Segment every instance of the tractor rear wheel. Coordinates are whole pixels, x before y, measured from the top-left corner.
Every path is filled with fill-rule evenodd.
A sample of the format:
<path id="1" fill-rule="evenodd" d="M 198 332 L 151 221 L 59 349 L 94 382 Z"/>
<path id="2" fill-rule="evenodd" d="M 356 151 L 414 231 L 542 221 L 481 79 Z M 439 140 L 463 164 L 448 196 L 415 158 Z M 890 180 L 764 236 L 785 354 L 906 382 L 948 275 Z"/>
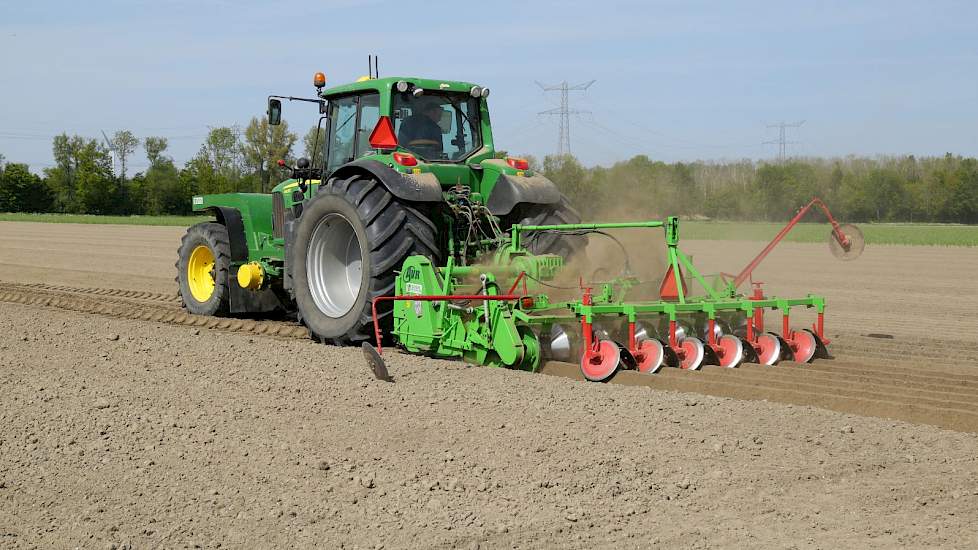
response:
<path id="1" fill-rule="evenodd" d="M 205 222 L 190 227 L 185 234 L 178 251 L 177 272 L 176 278 L 184 307 L 191 313 L 199 315 L 220 316 L 227 315 L 229 302 L 228 276 L 231 256 L 227 229 L 219 223 Z"/>
<path id="2" fill-rule="evenodd" d="M 570 204 L 566 197 L 562 196 L 560 202 L 556 204 L 521 204 L 514 210 L 513 215 L 508 216 L 510 224 L 533 225 L 574 224 L 581 221 L 580 215 Z M 524 235 L 522 243 L 533 254 L 554 254 L 559 255 L 568 261 L 586 248 L 588 240 L 586 236 L 568 233 L 546 232 L 535 232 Z"/>
<path id="3" fill-rule="evenodd" d="M 316 196 L 305 205 L 295 231 L 295 238 L 289 251 L 296 304 L 300 319 L 309 329 L 315 339 L 343 345 L 360 343 L 373 337 L 372 302 L 375 297 L 393 294 L 395 273 L 408 256 L 418 254 L 435 259 L 439 257 L 434 223 L 414 205 L 399 200 L 375 180 L 364 176 L 354 176 L 343 180 L 333 180 L 319 188 Z M 392 307 L 390 302 L 381 302 L 377 309 L 382 330 L 389 333 L 392 323 Z"/>

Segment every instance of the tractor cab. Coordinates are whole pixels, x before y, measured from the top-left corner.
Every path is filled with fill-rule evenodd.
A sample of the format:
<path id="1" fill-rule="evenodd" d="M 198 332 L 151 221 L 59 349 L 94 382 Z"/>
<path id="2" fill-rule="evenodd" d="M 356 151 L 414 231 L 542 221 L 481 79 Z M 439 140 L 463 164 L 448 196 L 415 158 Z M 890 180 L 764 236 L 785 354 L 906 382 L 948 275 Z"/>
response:
<path id="1" fill-rule="evenodd" d="M 327 138 L 324 148 L 327 172 L 374 151 L 399 151 L 403 160 L 413 155 L 419 162 L 440 163 L 464 162 L 479 151 L 483 145 L 481 119 L 482 97 L 472 97 L 469 92 L 437 91 L 417 94 L 397 91 L 397 84 L 407 80 L 393 80 L 393 86 L 378 89 L 370 88 L 357 92 L 331 92 L 323 96 L 329 100 Z M 382 110 L 381 93 L 390 94 Z"/>
<path id="2" fill-rule="evenodd" d="M 514 158 L 496 159 L 487 101 L 490 90 L 474 83 L 414 77 L 364 77 L 354 82 L 327 88 L 324 74 L 316 73 L 313 82 L 317 90 L 316 99 L 279 96 L 268 97 L 268 116 L 270 125 L 280 124 L 283 100 L 318 103 L 320 115 L 313 159 L 303 159 L 292 169 L 293 177 L 273 189 L 277 219 L 286 224 L 290 208 L 296 219 L 304 202 L 312 198 L 320 184 L 368 175 L 383 184 L 398 198 L 414 202 L 440 203 L 444 200 L 443 193 L 458 192 L 467 199 L 486 206 L 497 216 L 512 215 L 519 204 L 557 205 L 561 195 L 552 182 L 531 170 L 526 160 Z"/>
<path id="3" fill-rule="evenodd" d="M 450 165 L 475 165 L 494 156 L 494 152 L 486 100 L 490 90 L 470 83 L 409 77 L 366 78 L 350 83 L 325 89 L 325 78 L 318 72 L 314 82 L 319 90 L 316 99 L 270 96 L 269 101 L 269 124 L 277 124 L 280 119 L 282 99 L 319 102 L 322 116 L 319 125 L 326 139 L 316 145 L 316 154 L 310 166 L 325 179 L 345 165 L 364 158 L 373 158 L 403 173 L 423 173 L 433 170 L 439 177 L 443 175 L 457 182 L 464 171 L 453 170 Z M 468 183 L 469 175 L 461 178 L 463 184 Z"/>

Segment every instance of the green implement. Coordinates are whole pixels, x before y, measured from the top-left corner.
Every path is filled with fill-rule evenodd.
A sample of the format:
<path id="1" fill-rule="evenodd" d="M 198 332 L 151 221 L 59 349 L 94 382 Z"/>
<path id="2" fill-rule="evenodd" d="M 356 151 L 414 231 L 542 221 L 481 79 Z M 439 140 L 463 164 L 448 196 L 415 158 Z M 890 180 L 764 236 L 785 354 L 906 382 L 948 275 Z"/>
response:
<path id="1" fill-rule="evenodd" d="M 679 248 L 679 218 L 671 217 L 664 221 L 576 224 L 512 225 L 507 239 L 488 262 L 476 267 L 459 267 L 450 262 L 440 268 L 419 255 L 407 259 L 396 281 L 394 296 L 375 297 L 374 304 L 395 301 L 392 339 L 407 351 L 445 358 L 459 358 L 472 363 L 536 371 L 542 360 L 578 361 L 585 377 L 596 382 L 610 379 L 621 367 L 653 374 L 664 366 L 696 370 L 706 363 L 733 368 L 746 361 L 771 365 L 786 357 L 803 363 L 828 355 L 824 333 L 825 298 L 814 295 L 798 298 L 765 297 L 756 285 L 752 296 L 739 295 L 733 285 L 711 285 Z M 568 301 L 554 301 L 543 291 L 565 266 L 558 256 L 529 254 L 521 245 L 521 236 L 537 232 L 573 233 L 627 228 L 638 229 L 663 228 L 667 250 L 667 271 L 660 285 L 660 299 L 634 302 L 625 298 L 628 290 L 640 282 L 628 274 L 606 282 L 579 284 L 580 298 Z M 793 308 L 814 309 L 816 319 L 810 329 L 796 330 L 789 323 Z M 781 333 L 764 331 L 764 310 L 778 311 L 782 316 Z M 692 293 L 685 279 L 688 275 L 700 284 L 702 294 Z M 379 322 L 375 317 L 376 342 L 382 341 Z M 501 278 L 514 281 L 510 286 L 500 287 Z"/>

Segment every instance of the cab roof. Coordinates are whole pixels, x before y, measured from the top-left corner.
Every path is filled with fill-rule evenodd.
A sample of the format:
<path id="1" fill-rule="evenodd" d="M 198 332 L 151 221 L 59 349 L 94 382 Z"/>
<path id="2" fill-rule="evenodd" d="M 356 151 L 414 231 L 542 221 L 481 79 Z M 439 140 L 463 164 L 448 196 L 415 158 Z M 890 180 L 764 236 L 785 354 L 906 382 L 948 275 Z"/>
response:
<path id="1" fill-rule="evenodd" d="M 373 78 L 326 88 L 319 93 L 322 98 L 350 93 L 371 90 L 379 92 L 389 92 L 398 81 L 406 81 L 415 86 L 427 90 L 436 91 L 469 92 L 475 84 L 461 81 L 441 80 L 427 78 L 394 76 L 395 77 Z"/>

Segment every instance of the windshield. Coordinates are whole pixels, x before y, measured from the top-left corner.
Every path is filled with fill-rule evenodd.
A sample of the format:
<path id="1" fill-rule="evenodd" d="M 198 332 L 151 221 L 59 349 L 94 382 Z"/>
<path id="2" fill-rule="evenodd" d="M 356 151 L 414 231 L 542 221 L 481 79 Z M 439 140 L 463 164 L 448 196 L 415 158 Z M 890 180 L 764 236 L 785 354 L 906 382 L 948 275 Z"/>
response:
<path id="1" fill-rule="evenodd" d="M 393 103 L 393 112 L 398 145 L 429 161 L 450 161 L 464 159 L 481 146 L 481 137 L 479 121 L 479 99 L 463 93 L 429 93 L 416 97 L 409 93 L 396 94 Z"/>

